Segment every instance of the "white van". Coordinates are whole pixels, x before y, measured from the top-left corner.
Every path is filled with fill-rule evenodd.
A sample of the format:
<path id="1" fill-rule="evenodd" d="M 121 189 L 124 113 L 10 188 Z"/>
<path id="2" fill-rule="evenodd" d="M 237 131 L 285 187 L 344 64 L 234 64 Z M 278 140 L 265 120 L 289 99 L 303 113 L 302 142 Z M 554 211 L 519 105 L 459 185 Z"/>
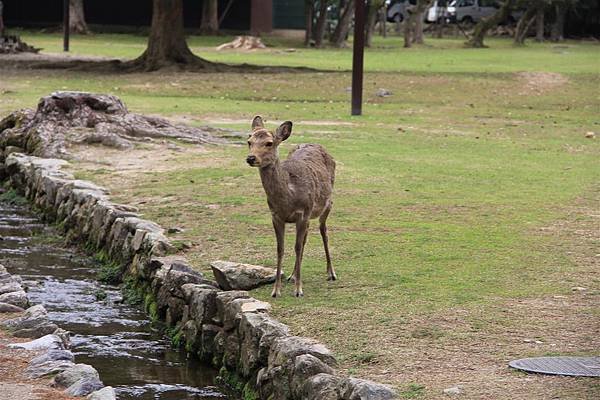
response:
<path id="1" fill-rule="evenodd" d="M 409 5 L 416 5 L 416 0 L 395 0 L 397 1 L 392 1 L 388 4 L 387 9 L 387 20 L 390 22 L 402 22 L 407 16 L 407 8 Z"/>
<path id="2" fill-rule="evenodd" d="M 453 0 L 447 8 L 448 17 L 451 22 L 475 23 L 486 17 L 495 13 L 500 6 L 496 0 Z"/>
<path id="3" fill-rule="evenodd" d="M 432 5 L 428 10 L 426 14 L 426 21 L 431 23 L 439 21 L 443 19 L 448 19 L 447 8 L 448 0 L 435 0 Z"/>

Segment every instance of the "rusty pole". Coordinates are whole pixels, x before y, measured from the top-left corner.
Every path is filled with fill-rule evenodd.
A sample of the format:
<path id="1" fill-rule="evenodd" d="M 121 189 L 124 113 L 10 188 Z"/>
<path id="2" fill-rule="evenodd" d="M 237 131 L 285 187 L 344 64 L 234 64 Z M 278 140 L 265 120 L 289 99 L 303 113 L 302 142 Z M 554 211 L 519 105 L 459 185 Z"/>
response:
<path id="1" fill-rule="evenodd" d="M 63 44 L 63 49 L 66 53 L 67 52 L 69 51 L 69 47 L 70 21 L 69 22 L 70 14 L 70 1 L 68 0 L 63 0 L 63 27 L 64 31 Z"/>
<path id="2" fill-rule="evenodd" d="M 362 115 L 362 109 L 363 75 L 364 47 L 365 39 L 365 0 L 355 0 L 354 40 L 353 45 L 353 56 L 352 79 L 352 98 L 351 115 Z"/>

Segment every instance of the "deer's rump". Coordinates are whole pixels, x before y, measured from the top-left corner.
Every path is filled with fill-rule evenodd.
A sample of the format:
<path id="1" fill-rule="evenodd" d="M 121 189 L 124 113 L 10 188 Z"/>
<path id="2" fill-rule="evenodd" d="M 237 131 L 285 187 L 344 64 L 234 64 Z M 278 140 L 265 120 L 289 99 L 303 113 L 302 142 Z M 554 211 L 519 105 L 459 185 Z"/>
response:
<path id="1" fill-rule="evenodd" d="M 331 206 L 331 196 L 335 179 L 335 162 L 333 159 L 322 146 L 315 144 L 304 144 L 297 146 L 291 150 L 286 161 L 283 162 L 282 166 L 289 174 L 291 184 L 295 192 L 305 194 L 303 201 L 305 207 L 309 209 L 312 219 L 321 215 L 323 211 Z"/>

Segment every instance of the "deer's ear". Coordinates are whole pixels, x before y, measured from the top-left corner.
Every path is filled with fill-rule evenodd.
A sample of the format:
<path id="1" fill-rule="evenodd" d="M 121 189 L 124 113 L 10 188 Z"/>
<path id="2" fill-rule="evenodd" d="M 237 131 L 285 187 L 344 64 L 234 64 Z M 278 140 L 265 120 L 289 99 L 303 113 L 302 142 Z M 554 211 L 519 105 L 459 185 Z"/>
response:
<path id="1" fill-rule="evenodd" d="M 292 125 L 293 125 L 291 121 L 286 121 L 280 125 L 277 129 L 276 132 L 276 136 L 280 141 L 284 141 L 285 140 L 291 135 L 292 131 Z"/>
<path id="2" fill-rule="evenodd" d="M 252 129 L 260 128 L 264 128 L 264 125 L 263 120 L 261 116 L 255 116 L 253 120 L 252 121 Z"/>

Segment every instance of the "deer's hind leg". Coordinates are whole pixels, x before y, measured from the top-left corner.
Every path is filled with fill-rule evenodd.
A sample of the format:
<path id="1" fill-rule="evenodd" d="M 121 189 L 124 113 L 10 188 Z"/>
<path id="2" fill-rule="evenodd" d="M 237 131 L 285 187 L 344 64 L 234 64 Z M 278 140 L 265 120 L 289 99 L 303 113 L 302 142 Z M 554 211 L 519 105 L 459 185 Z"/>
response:
<path id="1" fill-rule="evenodd" d="M 321 215 L 319 220 L 320 222 L 320 231 L 322 238 L 326 257 L 327 267 L 327 273 L 328 277 L 327 280 L 333 281 L 337 279 L 335 272 L 332 265 L 331 260 L 328 244 L 328 233 L 326 223 L 326 221 L 331 210 L 331 203 L 324 211 Z"/>

